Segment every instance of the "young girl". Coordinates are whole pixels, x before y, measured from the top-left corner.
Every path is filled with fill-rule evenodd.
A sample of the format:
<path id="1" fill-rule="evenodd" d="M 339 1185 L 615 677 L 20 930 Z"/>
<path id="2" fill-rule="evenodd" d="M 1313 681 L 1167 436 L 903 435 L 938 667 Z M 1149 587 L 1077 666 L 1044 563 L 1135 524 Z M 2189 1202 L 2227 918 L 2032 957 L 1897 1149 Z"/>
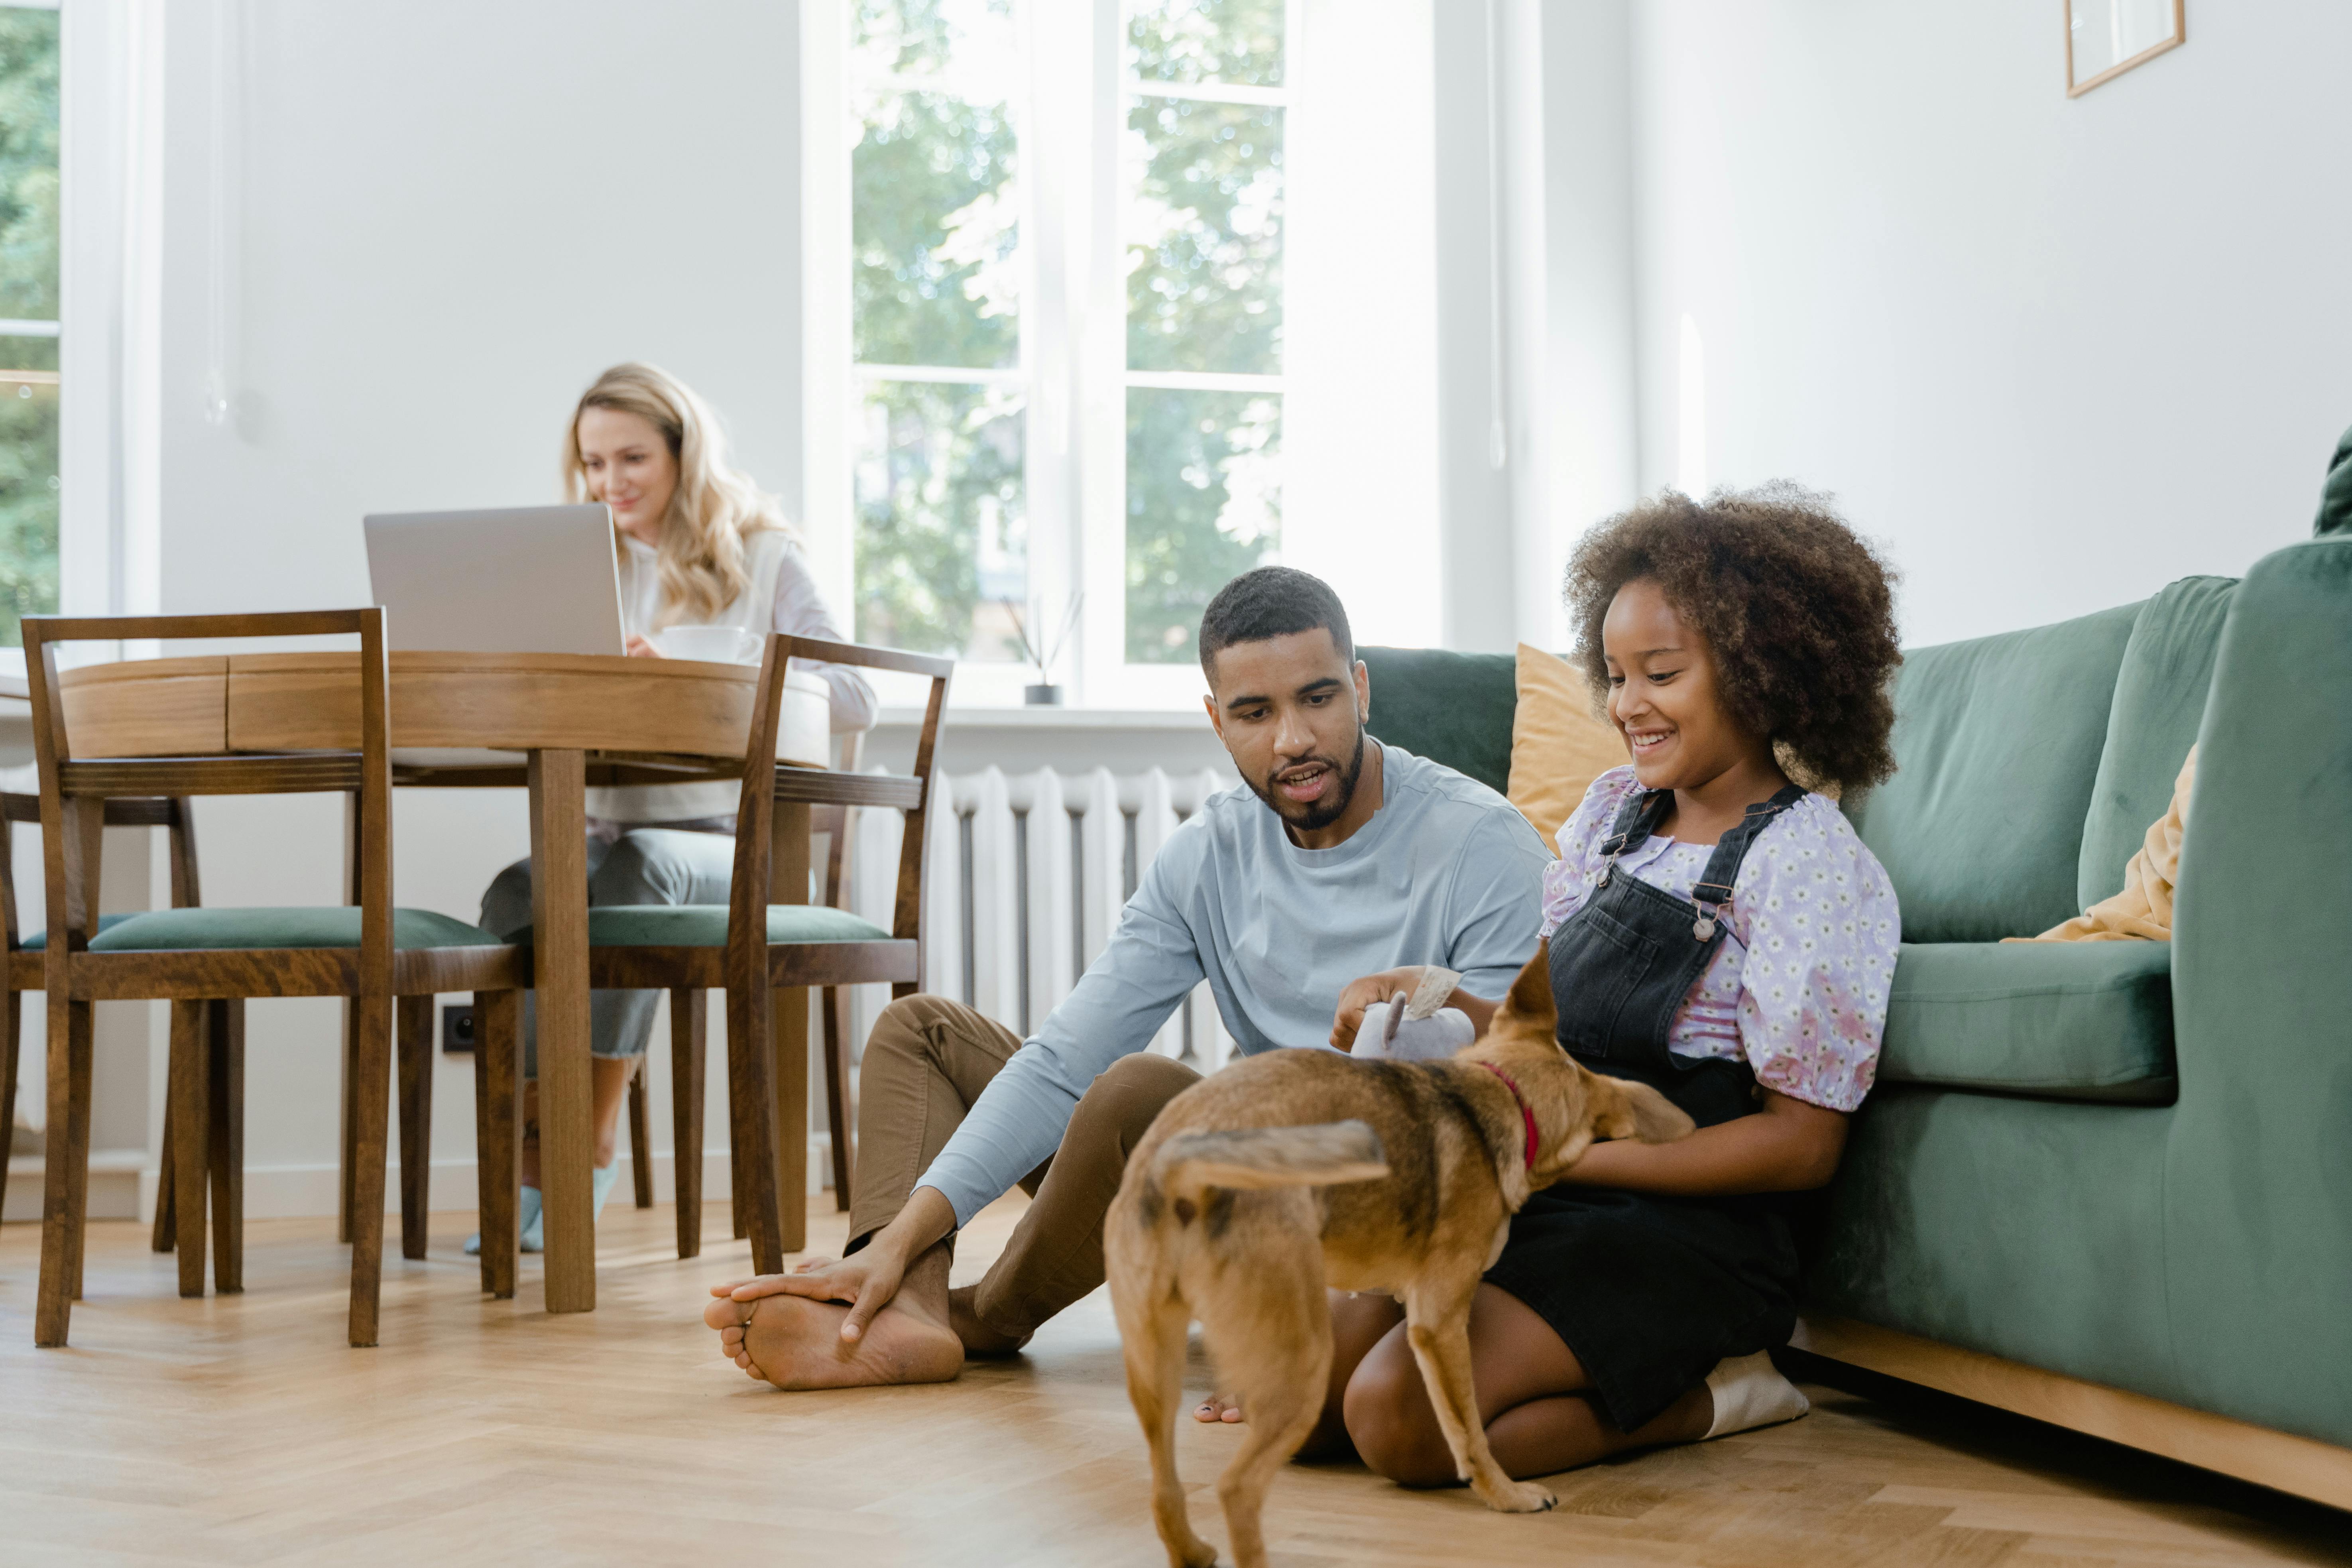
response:
<path id="1" fill-rule="evenodd" d="M 1764 1353 L 1791 1334 L 1800 1272 L 1781 1196 L 1827 1184 L 1874 1071 L 1900 928 L 1887 877 L 1830 798 L 1790 781 L 1856 792 L 1891 773 L 1889 677 L 1899 660 L 1887 571 L 1819 496 L 1777 486 L 1697 503 L 1672 491 L 1599 527 L 1581 542 L 1567 574 L 1580 658 L 1633 761 L 1598 778 L 1557 839 L 1562 856 L 1548 872 L 1543 925 L 1563 1047 L 1593 1070 L 1654 1084 L 1692 1115 L 1700 1130 L 1674 1143 L 1601 1142 L 1517 1215 L 1470 1316 L 1475 1386 L 1494 1455 L 1515 1478 L 1558 1472 L 1631 1447 L 1697 1439 L 1803 1415 L 1807 1403 Z M 1349 1442 L 1370 1468 L 1408 1485 L 1453 1484 L 1454 1467 L 1391 1300 L 1334 1296 L 1338 1352 L 1320 1442 Z M 1350 1038 L 1364 1005 L 1418 984 L 1418 969 L 1360 980 L 1340 1000 L 1339 1033 Z M 1456 992 L 1451 1001 L 1484 1029 L 1497 1003 Z"/>
<path id="2" fill-rule="evenodd" d="M 614 511 L 626 652 L 659 658 L 651 635 L 673 625 L 711 625 L 848 641 L 817 588 L 807 557 L 774 500 L 729 465 L 722 429 L 708 405 L 681 382 L 651 365 L 625 363 L 605 371 L 579 400 L 565 431 L 562 471 L 567 500 L 602 501 Z M 729 898 L 737 785 L 723 782 L 594 789 L 588 791 L 590 904 L 725 904 Z M 646 1049 L 657 993 L 601 990 L 592 993 L 593 1089 L 597 1149 L 593 1194 L 599 1213 L 617 1175 L 617 1127 L 629 1079 Z M 525 1010 L 526 1123 L 520 1214 L 523 1251 L 541 1248 L 531 1012 Z M 484 895 L 481 924 L 504 938 L 529 926 L 532 918 L 529 859 L 502 871 Z M 836 732 L 864 730 L 874 721 L 875 697 L 863 677 L 848 667 L 795 665 L 821 674 L 830 685 L 832 728 Z"/>

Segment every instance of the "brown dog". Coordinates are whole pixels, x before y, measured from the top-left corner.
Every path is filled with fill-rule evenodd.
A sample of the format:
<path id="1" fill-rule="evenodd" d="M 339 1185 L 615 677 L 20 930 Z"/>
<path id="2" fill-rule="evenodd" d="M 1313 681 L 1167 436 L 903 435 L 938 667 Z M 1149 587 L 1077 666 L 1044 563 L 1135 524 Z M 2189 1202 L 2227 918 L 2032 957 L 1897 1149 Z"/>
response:
<path id="1" fill-rule="evenodd" d="M 1539 947 L 1481 1040 L 1451 1059 L 1412 1063 L 1359 1061 L 1319 1050 L 1274 1051 L 1225 1069 L 1169 1102 L 1134 1152 L 1106 1223 L 1108 1279 L 1122 1335 L 1130 1398 L 1150 1443 L 1156 1526 L 1177 1568 L 1208 1568 L 1217 1552 L 1192 1531 L 1171 1451 L 1190 1321 L 1198 1317 L 1226 1389 L 1241 1397 L 1249 1426 L 1217 1489 L 1240 1568 L 1265 1563 L 1259 1513 L 1273 1477 L 1315 1426 L 1329 1372 L 1333 1339 L 1325 1288 L 1390 1291 L 1404 1305 L 1410 1342 L 1461 1476 L 1491 1508 L 1512 1512 L 1549 1509 L 1557 1500 L 1541 1486 L 1512 1482 L 1492 1458 L 1474 1399 L 1466 1317 L 1481 1276 L 1501 1252 L 1511 1217 L 1533 1191 L 1555 1182 L 1596 1137 L 1665 1142 L 1691 1131 L 1690 1119 L 1653 1089 L 1587 1072 L 1558 1047 L 1546 949 Z"/>

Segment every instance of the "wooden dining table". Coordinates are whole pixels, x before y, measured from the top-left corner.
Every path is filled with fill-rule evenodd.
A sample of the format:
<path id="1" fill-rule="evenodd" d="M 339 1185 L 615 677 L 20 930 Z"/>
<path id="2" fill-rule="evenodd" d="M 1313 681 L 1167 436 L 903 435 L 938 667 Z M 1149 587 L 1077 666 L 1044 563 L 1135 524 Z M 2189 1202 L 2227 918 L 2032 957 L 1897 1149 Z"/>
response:
<path id="1" fill-rule="evenodd" d="M 552 1313 L 593 1310 L 595 1296 L 585 792 L 591 785 L 668 784 L 740 777 L 759 672 L 751 667 L 642 658 L 393 650 L 389 727 L 396 788 L 527 788 L 529 795 L 546 1308 Z M 176 658 L 83 667 L 65 673 L 60 686 L 74 752 L 83 758 L 163 756 L 235 751 L 278 753 L 356 747 L 360 732 L 353 652 L 325 651 Z M 773 1007 L 779 1195 L 788 1252 L 803 1246 L 806 1171 L 807 994 L 791 991 Z M 789 674 L 779 729 L 779 761 L 801 767 L 829 766 L 829 694 L 821 678 L 794 668 Z M 810 805 L 782 798 L 772 805 L 776 846 L 771 902 L 809 901 Z M 353 1088 L 345 1053 L 344 1226 L 348 1237 Z"/>

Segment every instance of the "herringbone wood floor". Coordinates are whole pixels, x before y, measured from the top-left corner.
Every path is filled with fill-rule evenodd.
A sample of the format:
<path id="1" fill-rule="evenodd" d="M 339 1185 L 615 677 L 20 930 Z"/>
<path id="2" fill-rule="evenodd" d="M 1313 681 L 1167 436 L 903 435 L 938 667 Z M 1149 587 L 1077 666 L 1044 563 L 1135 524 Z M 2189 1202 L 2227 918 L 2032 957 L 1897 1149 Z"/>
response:
<path id="1" fill-rule="evenodd" d="M 141 1226 L 96 1225 L 70 1350 L 36 1351 L 30 1342 L 37 1226 L 0 1228 L 0 1563 L 455 1563 L 1157 1564 L 1164 1561 L 1147 1521 L 1143 1448 L 1124 1397 L 1115 1331 L 1100 1294 L 1049 1326 L 1022 1360 L 974 1366 L 952 1387 L 785 1395 L 751 1384 L 720 1360 L 697 1318 L 704 1286 L 748 1259 L 713 1205 L 706 1257 L 682 1265 L 672 1255 L 669 1211 L 633 1212 L 621 1194 L 604 1220 L 597 1312 L 555 1319 L 541 1312 L 536 1259 L 515 1302 L 486 1301 L 457 1247 L 470 1217 L 438 1215 L 428 1261 L 387 1260 L 383 1348 L 357 1352 L 343 1346 L 345 1258 L 323 1220 L 249 1225 L 247 1293 L 235 1299 L 178 1300 L 171 1259 L 148 1253 Z M 1559 1512 L 1511 1518 L 1487 1513 L 1465 1493 L 1407 1494 L 1353 1466 L 1296 1467 L 1277 1483 L 1268 1524 L 1276 1561 L 1294 1568 L 1345 1564 L 2006 1564 L 2012 1568 L 2345 1562 L 2352 1518 L 1929 1394 L 1811 1386 L 1816 1413 L 1791 1426 L 1643 1457 L 1558 1479 Z M 1181 1457 L 1203 1533 L 1222 1541 L 1211 1482 L 1232 1436 L 1185 1422 Z M 1017 1197 L 976 1223 L 959 1271 L 984 1266 L 1017 1213 Z M 842 1224 L 820 1205 L 811 1234 L 836 1245 Z"/>

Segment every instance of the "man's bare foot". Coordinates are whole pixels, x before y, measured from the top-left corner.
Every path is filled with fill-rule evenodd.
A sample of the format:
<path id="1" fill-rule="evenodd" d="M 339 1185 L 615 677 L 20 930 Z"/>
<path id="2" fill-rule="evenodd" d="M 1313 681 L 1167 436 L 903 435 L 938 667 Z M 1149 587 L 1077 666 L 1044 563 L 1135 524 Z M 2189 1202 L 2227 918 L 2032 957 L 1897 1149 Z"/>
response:
<path id="1" fill-rule="evenodd" d="M 950 1325 L 968 1355 L 993 1358 L 1015 1354 L 1026 1344 L 1027 1337 L 1013 1338 L 994 1329 L 980 1318 L 974 1307 L 976 1287 L 968 1286 L 951 1289 L 948 1294 Z"/>
<path id="2" fill-rule="evenodd" d="M 882 1308 L 857 1340 L 844 1341 L 839 1333 L 849 1309 L 840 1304 L 779 1293 L 746 1302 L 718 1297 L 706 1308 L 705 1323 L 720 1332 L 722 1351 L 751 1377 L 787 1391 L 950 1381 L 961 1372 L 964 1352 L 953 1332 L 903 1296 Z"/>
<path id="3" fill-rule="evenodd" d="M 1196 1421 L 1204 1424 L 1240 1424 L 1244 1420 L 1238 1396 L 1222 1394 L 1213 1394 L 1196 1406 L 1193 1415 Z"/>

